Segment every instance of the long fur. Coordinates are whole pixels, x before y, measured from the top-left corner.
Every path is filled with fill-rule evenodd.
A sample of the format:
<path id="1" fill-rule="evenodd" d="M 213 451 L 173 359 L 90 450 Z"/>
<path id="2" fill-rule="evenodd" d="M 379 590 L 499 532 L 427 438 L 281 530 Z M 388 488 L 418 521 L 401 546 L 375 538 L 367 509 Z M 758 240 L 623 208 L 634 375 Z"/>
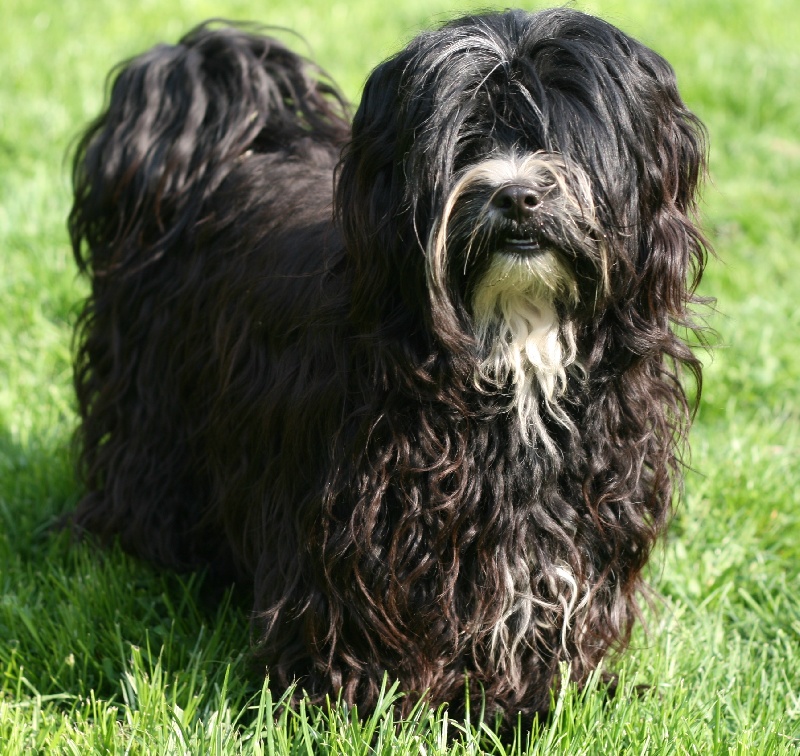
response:
<path id="1" fill-rule="evenodd" d="M 680 99 L 671 67 L 655 53 L 600 19 L 560 8 L 535 14 L 516 11 L 467 16 L 420 35 L 371 74 L 351 126 L 344 101 L 320 70 L 278 42 L 253 30 L 202 25 L 173 46 L 160 46 L 116 69 L 108 106 L 81 139 L 74 162 L 75 202 L 68 222 L 76 258 L 92 285 L 77 328 L 75 380 L 80 412 L 80 472 L 86 490 L 73 524 L 154 563 L 177 569 L 207 568 L 253 585 L 255 650 L 275 686 L 299 683 L 315 699 L 339 691 L 362 712 L 374 705 L 384 671 L 412 695 L 463 710 L 466 683 L 492 714 L 545 714 L 562 661 L 578 683 L 630 638 L 645 561 L 669 522 L 691 411 L 683 376 L 700 385 L 700 363 L 678 334 L 694 328 L 689 311 L 707 252 L 693 213 L 705 157 L 704 130 Z"/>

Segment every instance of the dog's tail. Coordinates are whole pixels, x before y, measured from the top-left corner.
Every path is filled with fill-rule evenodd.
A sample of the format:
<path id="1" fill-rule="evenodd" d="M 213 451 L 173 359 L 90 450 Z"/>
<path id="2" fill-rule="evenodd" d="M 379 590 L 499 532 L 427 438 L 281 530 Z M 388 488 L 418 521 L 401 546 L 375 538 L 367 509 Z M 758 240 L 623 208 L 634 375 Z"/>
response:
<path id="1" fill-rule="evenodd" d="M 96 274 L 123 275 L 143 268 L 178 243 L 200 218 L 206 201 L 246 151 L 290 150 L 303 139 L 338 148 L 348 136 L 347 104 L 319 68 L 272 38 L 254 33 L 241 25 L 221 27 L 211 21 L 192 30 L 175 46 L 160 45 L 114 69 L 108 106 L 78 143 L 73 166 L 74 201 L 68 224 L 74 253 L 80 268 Z"/>

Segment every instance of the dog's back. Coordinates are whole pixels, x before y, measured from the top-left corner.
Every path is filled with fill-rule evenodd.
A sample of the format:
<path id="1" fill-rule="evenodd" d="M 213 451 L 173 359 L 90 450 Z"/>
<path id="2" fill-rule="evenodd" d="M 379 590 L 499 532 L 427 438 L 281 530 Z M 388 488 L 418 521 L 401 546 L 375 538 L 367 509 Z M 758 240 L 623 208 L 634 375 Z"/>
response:
<path id="1" fill-rule="evenodd" d="M 118 536 L 126 549 L 168 567 L 190 567 L 210 563 L 228 571 L 230 546 L 219 531 L 223 525 L 211 510 L 217 469 L 224 467 L 226 498 L 246 500 L 236 484 L 239 470 L 245 488 L 248 464 L 275 436 L 274 430 L 246 423 L 258 403 L 262 418 L 277 417 L 291 399 L 292 374 L 308 346 L 297 333 L 320 321 L 320 309 L 335 306 L 337 287 L 328 273 L 342 253 L 330 221 L 333 170 L 349 130 L 343 100 L 316 68 L 274 39 L 240 29 L 202 25 L 173 46 L 161 45 L 117 68 L 106 111 L 91 125 L 78 147 L 74 165 L 75 201 L 68 224 L 79 267 L 90 276 L 91 290 L 78 323 L 76 381 L 81 421 L 78 440 L 86 492 L 73 519 L 76 527 L 108 539 Z M 222 450 L 222 457 L 210 454 L 208 432 L 230 426 L 240 445 Z M 263 386 L 265 396 L 235 390 L 250 385 Z M 269 350 L 280 357 L 269 364 L 262 358 Z M 287 297 L 287 279 L 296 283 Z"/>

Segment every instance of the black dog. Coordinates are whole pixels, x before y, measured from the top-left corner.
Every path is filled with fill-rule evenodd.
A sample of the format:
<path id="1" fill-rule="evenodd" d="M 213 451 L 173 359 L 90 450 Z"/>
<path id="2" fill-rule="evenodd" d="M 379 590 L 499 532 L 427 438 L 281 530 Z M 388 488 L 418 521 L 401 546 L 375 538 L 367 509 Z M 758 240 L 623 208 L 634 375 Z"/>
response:
<path id="1" fill-rule="evenodd" d="M 413 695 L 463 710 L 465 682 L 494 714 L 545 713 L 562 661 L 578 683 L 629 639 L 643 567 L 670 517 L 691 410 L 681 375 L 700 381 L 700 363 L 674 329 L 694 329 L 689 310 L 708 249 L 694 221 L 695 192 L 706 162 L 703 127 L 680 100 L 672 69 L 657 54 L 601 20 L 566 9 L 533 14 L 517 11 L 464 17 L 421 35 L 371 74 L 351 128 L 343 99 L 318 69 L 273 39 L 238 28 L 198 27 L 175 46 L 159 46 L 118 69 L 107 107 L 77 148 L 70 230 L 76 258 L 93 286 L 78 327 L 76 381 L 80 411 L 81 470 L 86 487 L 74 524 L 160 565 L 183 569 L 208 566 L 254 587 L 256 650 L 278 687 L 296 680 L 316 700 L 336 691 L 368 711 L 386 671 Z"/>

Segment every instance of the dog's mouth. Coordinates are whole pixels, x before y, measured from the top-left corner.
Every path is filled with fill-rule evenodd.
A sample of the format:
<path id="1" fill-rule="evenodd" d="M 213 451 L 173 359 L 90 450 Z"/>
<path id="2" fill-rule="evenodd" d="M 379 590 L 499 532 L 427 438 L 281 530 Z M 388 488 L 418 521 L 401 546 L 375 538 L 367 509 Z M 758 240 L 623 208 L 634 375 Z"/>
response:
<path id="1" fill-rule="evenodd" d="M 498 240 L 498 249 L 502 252 L 519 256 L 530 256 L 538 254 L 551 246 L 547 242 L 547 241 L 541 234 L 533 232 L 528 232 L 521 229 L 506 232 L 502 234 Z"/>

